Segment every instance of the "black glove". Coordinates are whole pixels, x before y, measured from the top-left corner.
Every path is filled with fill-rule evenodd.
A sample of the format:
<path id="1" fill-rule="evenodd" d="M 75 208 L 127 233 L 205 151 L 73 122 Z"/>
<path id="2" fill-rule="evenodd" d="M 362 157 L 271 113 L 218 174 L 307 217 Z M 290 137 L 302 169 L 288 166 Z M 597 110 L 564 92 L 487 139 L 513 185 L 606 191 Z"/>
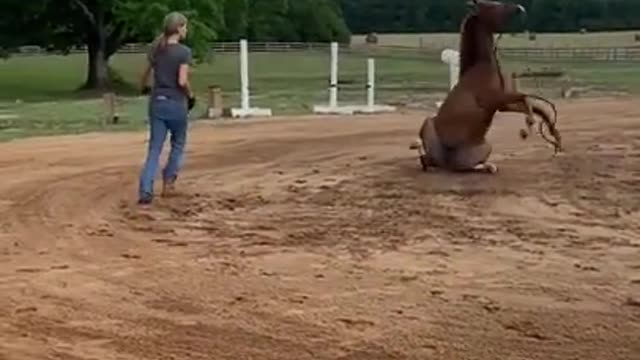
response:
<path id="1" fill-rule="evenodd" d="M 188 99 L 188 109 L 189 111 L 193 109 L 195 105 L 196 101 L 196 100 L 195 96 L 190 96 Z"/>

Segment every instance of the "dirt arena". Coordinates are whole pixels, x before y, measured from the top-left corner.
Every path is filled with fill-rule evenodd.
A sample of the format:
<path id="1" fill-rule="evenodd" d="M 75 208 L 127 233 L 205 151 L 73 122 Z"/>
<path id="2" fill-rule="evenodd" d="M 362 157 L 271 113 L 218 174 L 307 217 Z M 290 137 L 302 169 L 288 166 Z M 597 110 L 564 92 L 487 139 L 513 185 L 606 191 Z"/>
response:
<path id="1" fill-rule="evenodd" d="M 123 359 L 448 359 L 640 360 L 640 102 L 636 99 L 603 99 L 560 103 L 560 126 L 567 154 L 553 159 L 552 149 L 537 136 L 523 142 L 517 137 L 524 120 L 518 116 L 498 116 L 490 135 L 500 171 L 497 175 L 421 173 L 415 156 L 408 148 L 426 112 L 342 118 L 278 120 L 237 125 L 194 125 L 178 197 L 161 199 L 147 211 L 135 206 L 137 177 L 145 152 L 146 133 L 89 135 L 22 140 L 0 146 L 0 359 Z"/>

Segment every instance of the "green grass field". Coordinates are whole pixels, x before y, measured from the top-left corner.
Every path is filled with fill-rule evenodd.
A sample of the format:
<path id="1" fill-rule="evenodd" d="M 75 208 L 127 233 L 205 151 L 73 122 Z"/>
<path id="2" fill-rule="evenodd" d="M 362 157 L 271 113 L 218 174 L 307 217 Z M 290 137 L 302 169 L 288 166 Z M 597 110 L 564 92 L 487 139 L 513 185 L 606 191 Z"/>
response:
<path id="1" fill-rule="evenodd" d="M 0 140 L 36 135 L 74 133 L 98 130 L 130 130 L 145 127 L 146 98 L 119 93 L 120 125 L 101 126 L 106 109 L 101 98 L 84 96 L 76 91 L 84 80 L 87 58 L 83 55 L 62 56 L 14 57 L 0 63 Z M 294 114 L 309 113 L 313 105 L 327 103 L 328 97 L 329 57 L 327 53 L 313 52 L 293 53 L 254 53 L 250 57 L 252 104 L 273 109 L 274 114 Z M 410 56 L 405 53 L 401 55 L 387 54 L 377 59 L 377 102 L 388 103 L 431 104 L 435 98 L 442 97 L 448 88 L 448 68 L 439 61 L 439 55 L 427 56 L 416 53 Z M 640 91 L 640 68 L 637 64 L 580 62 L 575 64 L 548 62 L 527 63 L 511 61 L 504 65 L 511 70 L 550 67 L 566 71 L 568 76 L 562 80 L 546 81 L 536 84 L 529 82 L 531 91 L 553 96 L 560 94 L 561 83 L 635 92 Z M 239 104 L 238 58 L 236 54 L 216 54 L 211 63 L 200 64 L 194 70 L 192 81 L 200 103 L 192 115 L 196 117 L 205 113 L 208 85 L 222 86 L 226 106 Z M 340 102 L 365 103 L 366 58 L 364 54 L 340 54 Z M 145 58 L 141 55 L 125 54 L 113 57 L 111 65 L 128 83 L 136 84 Z M 8 114 L 17 114 L 19 118 L 8 118 Z"/>
<path id="2" fill-rule="evenodd" d="M 636 31 L 596 32 L 583 34 L 577 33 L 546 33 L 536 34 L 536 39 L 531 41 L 526 33 L 509 34 L 503 34 L 500 44 L 501 47 L 561 48 L 562 47 L 602 47 L 625 46 L 640 46 L 640 42 L 635 41 L 635 35 L 640 34 L 640 30 Z M 432 34 L 378 34 L 379 45 L 433 48 L 438 49 L 445 47 L 452 47 L 457 48 L 459 34 L 455 33 L 436 33 Z M 356 35 L 352 37 L 352 44 L 361 44 L 365 43 L 365 35 Z"/>

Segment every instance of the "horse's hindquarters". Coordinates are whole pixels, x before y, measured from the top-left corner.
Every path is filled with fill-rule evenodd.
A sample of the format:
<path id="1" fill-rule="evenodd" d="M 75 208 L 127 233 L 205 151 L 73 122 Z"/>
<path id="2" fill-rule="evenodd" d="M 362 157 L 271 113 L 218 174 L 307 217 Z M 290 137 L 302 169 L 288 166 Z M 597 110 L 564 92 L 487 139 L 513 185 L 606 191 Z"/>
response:
<path id="1" fill-rule="evenodd" d="M 424 150 L 426 159 L 430 165 L 457 171 L 466 171 L 473 170 L 477 165 L 485 163 L 488 159 L 492 151 L 491 145 L 483 140 L 479 143 L 471 145 L 466 144 L 453 147 L 444 145 L 435 128 L 435 118 L 427 118 L 423 124 L 420 134 L 421 144 Z M 413 144 L 414 147 L 419 144 Z M 420 153 L 421 157 L 424 154 Z"/>
<path id="2" fill-rule="evenodd" d="M 478 165 L 486 163 L 492 151 L 492 148 L 490 144 L 486 142 L 475 145 L 469 145 L 455 149 L 450 160 L 450 166 L 454 169 L 460 171 L 466 171 L 475 169 Z"/>
<path id="3" fill-rule="evenodd" d="M 435 126 L 436 118 L 427 118 L 424 122 L 420 132 L 420 136 L 424 150 L 431 164 L 440 167 L 446 167 L 446 157 L 445 150 L 436 131 Z"/>

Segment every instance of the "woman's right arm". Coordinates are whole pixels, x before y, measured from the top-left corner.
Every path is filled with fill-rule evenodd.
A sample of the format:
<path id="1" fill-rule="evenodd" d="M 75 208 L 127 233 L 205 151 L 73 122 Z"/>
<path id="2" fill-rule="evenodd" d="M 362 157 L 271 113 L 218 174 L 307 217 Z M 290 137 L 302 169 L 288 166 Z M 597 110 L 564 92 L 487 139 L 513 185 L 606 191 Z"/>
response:
<path id="1" fill-rule="evenodd" d="M 178 78 L 178 82 L 180 86 L 184 89 L 188 97 L 191 98 L 193 97 L 193 94 L 189 80 L 189 73 L 190 67 L 188 63 L 182 63 L 184 64 L 180 64 Z"/>
<path id="2" fill-rule="evenodd" d="M 187 47 L 183 47 L 182 58 L 180 62 L 178 73 L 178 83 L 180 87 L 184 90 L 189 99 L 193 99 L 194 96 L 189 79 L 190 68 L 192 61 L 192 54 L 191 50 Z"/>

